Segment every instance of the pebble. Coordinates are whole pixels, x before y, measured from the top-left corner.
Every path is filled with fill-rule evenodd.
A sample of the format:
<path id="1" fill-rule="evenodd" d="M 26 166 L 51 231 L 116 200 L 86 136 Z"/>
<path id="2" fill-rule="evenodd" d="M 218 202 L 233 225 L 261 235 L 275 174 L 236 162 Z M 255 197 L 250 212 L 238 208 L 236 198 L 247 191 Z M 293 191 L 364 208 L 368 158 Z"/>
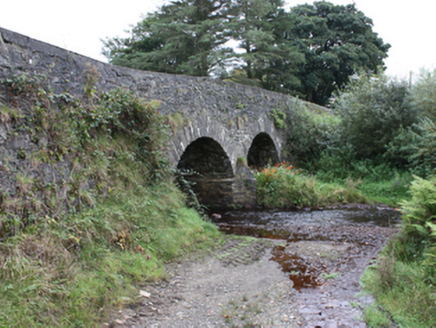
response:
<path id="1" fill-rule="evenodd" d="M 141 296 L 146 298 L 150 298 L 151 294 L 149 292 L 142 290 L 140 290 L 140 294 Z"/>

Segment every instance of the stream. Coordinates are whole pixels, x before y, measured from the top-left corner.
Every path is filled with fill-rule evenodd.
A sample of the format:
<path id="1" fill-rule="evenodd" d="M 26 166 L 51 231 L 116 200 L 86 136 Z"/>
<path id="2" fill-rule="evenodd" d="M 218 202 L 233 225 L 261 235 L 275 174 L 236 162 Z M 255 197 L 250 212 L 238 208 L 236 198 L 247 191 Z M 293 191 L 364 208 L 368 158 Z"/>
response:
<path id="1" fill-rule="evenodd" d="M 126 327 L 130 328 L 147 327 L 171 328 L 176 327 L 240 327 L 327 328 L 366 327 L 363 317 L 364 309 L 373 302 L 372 297 L 363 293 L 358 282 L 366 267 L 376 258 L 378 253 L 391 235 L 398 231 L 399 213 L 387 207 L 360 206 L 352 208 L 344 207 L 325 210 L 247 210 L 217 211 L 210 213 L 213 223 L 230 235 L 207 256 L 171 263 L 167 268 L 169 273 L 167 279 L 150 283 L 142 287 L 144 295 L 134 304 L 114 314 L 114 320 L 108 327 Z M 256 238 L 240 238 L 234 235 L 252 236 Z"/>
<path id="2" fill-rule="evenodd" d="M 298 291 L 297 297 L 298 309 L 304 318 L 306 327 L 366 327 L 362 320 L 362 310 L 373 301 L 369 295 L 365 295 L 360 289 L 359 280 L 365 269 L 373 261 L 389 237 L 396 232 L 400 217 L 399 213 L 388 207 L 357 206 L 359 207 L 344 207 L 326 210 L 243 210 L 217 211 L 212 217 L 215 224 L 223 231 L 230 234 L 250 236 L 275 240 L 270 260 L 278 263 L 281 268 L 293 283 L 293 288 Z"/>

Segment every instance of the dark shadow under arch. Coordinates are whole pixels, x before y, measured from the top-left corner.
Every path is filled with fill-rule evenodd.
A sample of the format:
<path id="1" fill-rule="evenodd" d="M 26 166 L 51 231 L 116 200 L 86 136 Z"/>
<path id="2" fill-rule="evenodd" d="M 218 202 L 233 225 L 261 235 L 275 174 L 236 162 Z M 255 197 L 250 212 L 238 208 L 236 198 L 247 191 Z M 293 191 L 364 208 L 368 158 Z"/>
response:
<path id="1" fill-rule="evenodd" d="M 191 172 L 184 177 L 193 184 L 192 188 L 201 204 L 208 206 L 226 206 L 233 201 L 232 190 L 234 175 L 230 159 L 220 144 L 213 139 L 208 137 L 201 137 L 189 144 L 182 155 L 177 166 L 179 170 Z"/>
<path id="2" fill-rule="evenodd" d="M 262 132 L 257 135 L 253 140 L 248 152 L 247 159 L 248 166 L 252 167 L 257 169 L 262 168 L 270 164 L 271 165 L 275 164 L 279 162 L 279 155 L 273 140 L 267 133 Z"/>

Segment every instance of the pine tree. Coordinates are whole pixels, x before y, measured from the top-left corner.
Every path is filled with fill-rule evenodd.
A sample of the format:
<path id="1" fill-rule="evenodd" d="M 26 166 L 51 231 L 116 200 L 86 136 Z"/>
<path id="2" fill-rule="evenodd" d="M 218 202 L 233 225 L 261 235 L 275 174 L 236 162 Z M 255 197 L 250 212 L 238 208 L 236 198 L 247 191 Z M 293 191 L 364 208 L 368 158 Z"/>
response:
<path id="1" fill-rule="evenodd" d="M 110 39 L 105 42 L 105 53 L 113 64 L 140 69 L 171 73 L 199 76 L 208 76 L 213 69 L 222 65 L 226 52 L 231 51 L 222 46 L 230 38 L 223 35 L 223 23 L 226 19 L 226 13 L 230 5 L 228 0 L 215 1 L 211 0 L 181 0 L 174 1 L 147 17 L 132 29 L 130 38 L 118 38 Z"/>

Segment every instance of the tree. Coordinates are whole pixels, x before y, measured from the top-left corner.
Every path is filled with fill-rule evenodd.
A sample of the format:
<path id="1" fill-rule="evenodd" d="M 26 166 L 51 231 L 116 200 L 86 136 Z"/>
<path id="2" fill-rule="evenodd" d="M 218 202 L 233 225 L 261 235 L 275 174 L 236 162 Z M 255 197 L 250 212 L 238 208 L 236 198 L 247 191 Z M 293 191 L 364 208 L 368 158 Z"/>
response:
<path id="1" fill-rule="evenodd" d="M 352 5 L 338 6 L 325 1 L 293 7 L 289 13 L 283 9 L 283 0 L 178 0 L 164 6 L 158 11 L 148 16 L 134 27 L 130 38 L 116 38 L 107 40 L 105 44 L 105 52 L 111 63 L 141 69 L 171 73 L 201 76 L 220 75 L 225 77 L 230 70 L 232 80 L 241 83 L 260 86 L 267 89 L 300 96 L 311 102 L 326 104 L 333 91 L 343 88 L 351 75 L 361 69 L 377 72 L 382 66 L 390 46 L 384 43 L 372 30 L 372 21 Z M 228 41 L 238 41 L 238 49 L 228 47 Z"/>
<path id="2" fill-rule="evenodd" d="M 343 88 L 353 74 L 362 69 L 371 71 L 375 73 L 382 69 L 383 61 L 386 56 L 390 45 L 383 42 L 372 29 L 373 24 L 371 19 L 367 17 L 352 4 L 344 6 L 323 1 L 319 1 L 312 5 L 306 4 L 291 8 L 288 18 L 291 22 L 289 30 L 283 32 L 289 43 L 298 47 L 305 57 L 305 64 L 299 68 L 298 76 L 302 86 L 296 91 L 309 101 L 321 104 L 326 104 L 334 91 Z"/>
<path id="3" fill-rule="evenodd" d="M 353 149 L 357 159 L 373 158 L 384 155 L 390 144 L 402 131 L 417 122 L 417 112 L 410 102 L 408 84 L 404 81 L 389 80 L 386 76 L 381 74 L 377 76 L 363 73 L 359 78 L 354 78 L 338 96 L 335 105 L 335 112 L 341 120 L 335 133 L 338 137 L 339 147 L 345 146 L 349 149 Z"/>
<path id="4" fill-rule="evenodd" d="M 223 45 L 229 38 L 223 34 L 223 23 L 226 19 L 226 13 L 230 6 L 230 0 L 179 0 L 164 6 L 158 11 L 148 16 L 131 30 L 131 38 L 116 38 L 106 40 L 104 52 L 109 59 L 111 63 L 124 66 L 140 69 L 179 74 L 186 74 L 198 76 L 207 76 L 215 68 L 221 65 L 227 51 Z"/>
<path id="5" fill-rule="evenodd" d="M 411 99 L 413 106 L 417 108 L 419 113 L 423 117 L 427 117 L 436 123 L 436 70 L 428 71 L 423 69 L 420 73 L 417 81 L 413 85 L 411 92 Z"/>
<path id="6" fill-rule="evenodd" d="M 303 64 L 304 58 L 297 48 L 282 38 L 278 29 L 284 15 L 283 4 L 283 0 L 238 0 L 233 7 L 234 12 L 234 16 L 230 21 L 228 25 L 231 32 L 232 39 L 238 41 L 238 47 L 243 52 L 237 52 L 232 56 L 239 60 L 240 64 L 235 71 L 239 73 L 242 68 L 245 73 L 245 78 L 257 81 L 260 86 L 270 90 L 286 92 L 290 89 L 283 87 L 285 84 L 291 86 L 299 85 L 299 80 L 295 78 L 294 72 L 290 67 L 294 68 L 299 64 Z M 254 84 L 239 77 L 237 81 L 249 84 Z M 282 69 L 288 66 L 287 70 Z"/>

